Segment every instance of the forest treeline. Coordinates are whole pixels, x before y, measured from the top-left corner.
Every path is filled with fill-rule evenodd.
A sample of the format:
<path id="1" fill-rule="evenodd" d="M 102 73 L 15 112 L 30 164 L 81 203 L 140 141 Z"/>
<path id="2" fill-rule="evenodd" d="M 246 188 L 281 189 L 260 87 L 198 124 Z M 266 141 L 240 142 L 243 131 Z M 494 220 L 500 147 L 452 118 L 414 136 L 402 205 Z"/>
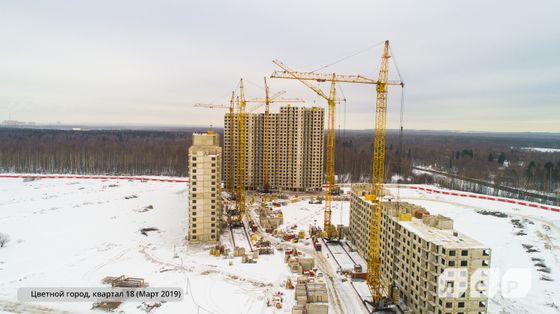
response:
<path id="1" fill-rule="evenodd" d="M 42 130 L 34 129 L 0 129 L 0 171 L 5 172 L 32 173 L 108 174 L 115 175 L 149 175 L 186 176 L 186 149 L 191 143 L 191 131 L 172 132 L 164 131 L 114 130 L 71 131 L 46 129 Z"/>
<path id="2" fill-rule="evenodd" d="M 504 133 L 468 133 L 421 131 L 405 131 L 401 140 L 397 131 L 387 133 L 386 164 L 386 181 L 390 181 L 395 174 L 399 174 L 409 182 L 416 183 L 433 183 L 434 179 L 431 175 L 412 170 L 414 166 L 422 166 L 463 177 L 482 180 L 500 185 L 521 189 L 550 192 L 560 189 L 560 150 L 554 152 L 545 152 L 527 149 L 528 147 L 537 148 L 552 147 L 560 149 L 560 134 Z M 336 149 L 337 153 L 336 166 L 337 172 L 350 174 L 346 178 L 349 182 L 369 181 L 371 177 L 371 161 L 373 153 L 373 133 L 364 131 L 349 131 L 338 136 Z"/>
<path id="3" fill-rule="evenodd" d="M 201 130 L 191 129 L 169 130 L 96 130 L 80 131 L 45 129 L 18 129 L 0 128 L 0 172 L 135 175 L 187 176 L 186 152 L 192 141 L 192 133 Z M 430 183 L 434 181 L 430 175 L 413 171 L 413 166 L 423 166 L 465 177 L 478 179 L 512 187 L 547 192 L 560 189 L 560 152 L 543 152 L 521 149 L 521 147 L 560 147 L 560 136 L 552 134 L 527 134 L 467 133 L 417 131 L 405 131 L 401 141 L 398 132 L 390 130 L 387 135 L 386 166 L 386 182 L 399 175 L 409 183 Z M 335 170 L 341 182 L 367 182 L 371 180 L 371 165 L 373 153 L 373 132 L 365 130 L 337 132 Z"/>

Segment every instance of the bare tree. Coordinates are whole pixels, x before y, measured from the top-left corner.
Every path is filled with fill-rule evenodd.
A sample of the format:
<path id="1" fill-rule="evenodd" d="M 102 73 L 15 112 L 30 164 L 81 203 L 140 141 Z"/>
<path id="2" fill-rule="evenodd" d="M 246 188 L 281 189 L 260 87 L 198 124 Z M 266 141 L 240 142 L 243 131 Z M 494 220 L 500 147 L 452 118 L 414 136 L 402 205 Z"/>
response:
<path id="1" fill-rule="evenodd" d="M 9 241 L 10 239 L 9 235 L 4 233 L 0 233 L 0 247 L 4 247 Z"/>

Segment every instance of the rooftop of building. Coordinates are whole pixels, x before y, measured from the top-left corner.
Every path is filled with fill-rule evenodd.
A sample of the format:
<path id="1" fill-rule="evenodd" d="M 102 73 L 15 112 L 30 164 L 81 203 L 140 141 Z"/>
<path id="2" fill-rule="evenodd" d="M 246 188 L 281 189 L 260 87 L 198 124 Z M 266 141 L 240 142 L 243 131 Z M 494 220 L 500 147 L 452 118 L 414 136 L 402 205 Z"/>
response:
<path id="1" fill-rule="evenodd" d="M 398 207 L 396 201 L 391 201 L 391 197 L 383 197 L 383 206 L 385 210 L 394 211 L 391 214 L 393 220 L 405 229 L 430 242 L 443 247 L 453 249 L 486 249 L 489 247 L 474 239 L 453 229 L 453 220 L 448 217 L 440 215 L 431 215 L 428 210 L 420 206 L 406 202 L 400 202 Z M 371 200 L 366 199 L 366 195 L 371 191 L 371 184 L 358 184 L 352 187 L 352 191 L 368 204 L 374 204 Z M 404 213 L 409 215 L 405 219 L 401 219 L 397 212 L 397 207 L 400 213 Z"/>
<path id="2" fill-rule="evenodd" d="M 398 221 L 399 225 L 425 240 L 448 249 L 488 249 L 482 243 L 472 238 L 453 229 L 440 229 L 427 225 L 423 220 L 412 217 L 411 221 Z M 398 220 L 397 216 L 392 219 Z"/>
<path id="3" fill-rule="evenodd" d="M 214 131 L 210 130 L 206 132 L 194 132 L 193 135 L 199 135 L 206 136 L 210 135 L 213 136 L 217 134 L 219 134 Z"/>

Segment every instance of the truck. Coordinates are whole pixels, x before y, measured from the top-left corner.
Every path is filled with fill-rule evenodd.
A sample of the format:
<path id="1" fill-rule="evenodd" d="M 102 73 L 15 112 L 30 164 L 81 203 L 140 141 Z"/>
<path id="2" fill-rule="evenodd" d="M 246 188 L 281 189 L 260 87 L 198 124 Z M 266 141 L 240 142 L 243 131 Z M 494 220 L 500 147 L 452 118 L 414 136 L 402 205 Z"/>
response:
<path id="1" fill-rule="evenodd" d="M 314 247 L 316 251 L 320 251 L 322 250 L 322 246 L 319 242 L 315 242 L 314 245 Z"/>

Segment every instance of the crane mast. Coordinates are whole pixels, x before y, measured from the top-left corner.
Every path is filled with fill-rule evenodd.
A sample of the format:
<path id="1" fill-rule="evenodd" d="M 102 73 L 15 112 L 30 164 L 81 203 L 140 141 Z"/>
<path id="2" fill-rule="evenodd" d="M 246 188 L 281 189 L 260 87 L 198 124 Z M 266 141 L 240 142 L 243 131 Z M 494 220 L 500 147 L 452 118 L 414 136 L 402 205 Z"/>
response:
<path id="1" fill-rule="evenodd" d="M 245 109 L 247 104 L 244 93 L 244 88 L 243 79 L 240 79 L 238 103 L 239 106 L 237 120 L 238 125 L 237 129 L 238 131 L 238 154 L 237 165 L 238 183 L 236 199 L 237 209 L 239 213 L 240 221 L 242 221 L 246 213 L 245 167 L 246 163 L 246 118 Z"/>
<path id="2" fill-rule="evenodd" d="M 373 207 L 371 211 L 369 237 L 370 240 L 369 249 L 367 283 L 371 292 L 374 304 L 378 304 L 385 294 L 385 288 L 381 279 L 380 242 L 380 233 L 382 214 L 382 200 L 383 186 L 385 174 L 384 169 L 386 138 L 387 93 L 389 50 L 389 43 L 387 40 L 385 44 L 376 88 L 377 92 L 376 105 L 374 149 L 372 168 L 372 190 L 369 199 L 373 201 Z"/>
<path id="3" fill-rule="evenodd" d="M 264 158 L 264 163 L 263 180 L 264 192 L 268 193 L 270 190 L 269 171 L 270 161 L 269 163 L 270 158 L 269 153 L 270 155 L 270 151 L 269 117 L 270 102 L 271 102 L 269 95 L 269 88 L 267 82 L 266 77 L 264 78 L 265 90 L 265 102 L 266 108 L 265 106 L 264 127 L 264 151 L 265 149 Z"/>
<path id="4" fill-rule="evenodd" d="M 335 84 L 336 80 L 336 76 L 333 72 L 329 96 L 327 100 L 328 102 L 328 123 L 327 146 L 327 156 L 326 160 L 327 164 L 327 182 L 328 186 L 325 199 L 324 222 L 324 231 L 326 232 L 327 238 L 332 238 L 332 227 L 331 223 L 332 207 L 332 198 L 334 189 L 336 184 L 334 175 L 335 155 L 335 103 L 336 89 Z"/>
<path id="5" fill-rule="evenodd" d="M 228 192 L 233 195 L 234 187 L 234 177 L 233 156 L 235 152 L 233 142 L 234 134 L 234 127 L 235 119 L 234 115 L 235 103 L 235 93 L 233 90 L 230 98 L 229 115 L 229 154 L 228 177 L 227 186 Z"/>

